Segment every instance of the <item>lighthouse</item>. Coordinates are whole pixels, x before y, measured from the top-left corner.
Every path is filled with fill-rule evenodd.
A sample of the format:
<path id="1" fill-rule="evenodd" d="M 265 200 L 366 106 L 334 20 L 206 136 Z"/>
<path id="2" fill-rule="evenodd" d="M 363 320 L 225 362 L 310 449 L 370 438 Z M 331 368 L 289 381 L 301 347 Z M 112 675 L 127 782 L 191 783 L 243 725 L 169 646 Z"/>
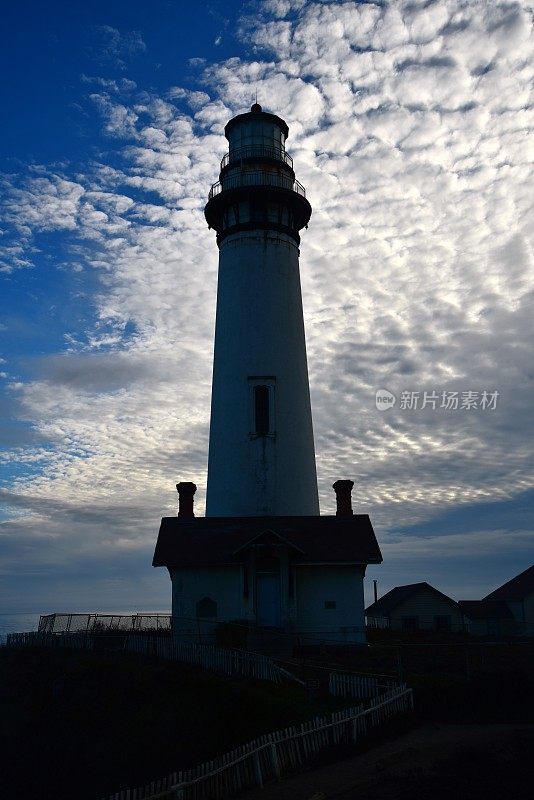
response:
<path id="1" fill-rule="evenodd" d="M 286 151 L 287 122 L 255 103 L 249 112 L 233 117 L 224 128 L 229 148 L 221 163 L 219 179 L 211 188 L 204 214 L 209 226 L 216 231 L 219 254 L 218 283 L 208 466 L 206 517 L 318 515 L 319 506 L 299 266 L 300 232 L 310 221 L 311 208 L 302 185 L 296 180 L 292 158 Z"/>
<path id="2" fill-rule="evenodd" d="M 256 629 L 273 631 L 290 653 L 293 640 L 359 644 L 365 641 L 363 581 L 367 565 L 382 562 L 380 550 L 368 515 L 352 512 L 352 480 L 337 480 L 334 484 L 336 513 L 320 516 L 299 268 L 300 231 L 310 222 L 311 210 L 304 188 L 296 179 L 292 160 L 285 148 L 288 131 L 286 121 L 254 104 L 249 112 L 233 117 L 224 128 L 229 148 L 221 163 L 219 179 L 211 188 L 205 210 L 206 222 L 216 233 L 219 263 L 208 467 L 206 515 L 198 518 L 194 510 L 195 483 L 186 479 L 177 484 L 179 503 L 177 516 L 162 518 L 152 565 L 167 567 L 172 583 L 172 628 L 174 636 L 217 643 L 226 623 L 238 621 L 252 648 Z"/>

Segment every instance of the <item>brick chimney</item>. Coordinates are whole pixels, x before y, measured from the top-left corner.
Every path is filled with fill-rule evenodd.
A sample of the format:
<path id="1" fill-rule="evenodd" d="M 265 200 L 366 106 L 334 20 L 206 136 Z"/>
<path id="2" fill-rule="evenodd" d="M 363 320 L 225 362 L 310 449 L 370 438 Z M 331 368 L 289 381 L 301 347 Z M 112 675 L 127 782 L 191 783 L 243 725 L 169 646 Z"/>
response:
<path id="1" fill-rule="evenodd" d="M 336 512 L 336 516 L 341 517 L 349 517 L 353 515 L 353 512 L 351 502 L 351 494 L 354 482 L 350 480 L 338 480 L 333 485 L 336 495 L 337 508 Z"/>
<path id="2" fill-rule="evenodd" d="M 190 519 L 194 518 L 193 503 L 194 505 L 194 495 L 198 487 L 193 482 L 181 482 L 176 485 L 179 497 L 178 517 L 184 519 Z"/>

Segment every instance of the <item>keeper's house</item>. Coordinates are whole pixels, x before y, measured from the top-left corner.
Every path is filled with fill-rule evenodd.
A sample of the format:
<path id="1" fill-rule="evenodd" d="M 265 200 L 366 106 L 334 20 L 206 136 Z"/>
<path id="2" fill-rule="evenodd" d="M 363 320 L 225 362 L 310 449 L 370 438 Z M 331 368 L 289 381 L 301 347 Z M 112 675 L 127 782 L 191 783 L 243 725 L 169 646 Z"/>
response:
<path id="1" fill-rule="evenodd" d="M 307 640 L 335 642 L 365 642 L 363 581 L 367 564 L 382 563 L 381 553 L 368 515 L 354 515 L 350 507 L 350 481 L 338 481 L 336 487 L 338 494 L 337 516 L 197 517 L 192 516 L 192 493 L 196 487 L 190 483 L 178 485 L 180 500 L 179 516 L 162 519 L 153 561 L 153 566 L 167 566 L 172 582 L 172 603 L 173 629 L 176 634 L 210 636 L 219 623 L 240 620 L 250 626 L 293 634 Z"/>

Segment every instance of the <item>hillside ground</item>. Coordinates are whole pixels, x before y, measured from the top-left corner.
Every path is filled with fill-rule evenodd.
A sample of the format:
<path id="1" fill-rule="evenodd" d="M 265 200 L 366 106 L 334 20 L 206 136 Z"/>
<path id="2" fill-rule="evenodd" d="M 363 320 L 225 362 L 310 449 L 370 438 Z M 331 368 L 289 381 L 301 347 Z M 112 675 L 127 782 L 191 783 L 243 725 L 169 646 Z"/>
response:
<path id="1" fill-rule="evenodd" d="M 273 731 L 355 703 L 323 694 L 311 698 L 298 684 L 275 685 L 267 682 L 237 680 L 217 676 L 196 667 L 119 652 L 93 652 L 37 649 L 15 650 L 0 648 L 0 751 L 2 755 L 2 791 L 13 800 L 18 797 L 36 800 L 95 800 L 123 788 L 136 786 L 215 757 L 266 732 Z M 428 735 L 429 725 L 450 725 L 467 730 L 465 726 L 528 725 L 533 723 L 534 678 L 528 659 L 530 647 L 499 649 L 492 660 L 444 672 L 427 648 L 415 648 L 405 666 L 405 679 L 414 690 L 415 716 L 393 721 L 350 751 L 325 754 L 315 760 L 315 766 L 339 770 L 333 764 L 389 742 L 394 743 L 413 728 L 423 726 Z M 455 744 L 442 745 L 428 767 L 421 768 L 411 748 L 414 776 L 392 773 L 388 790 L 406 785 L 406 792 L 383 797 L 442 799 L 440 786 L 450 785 L 439 776 L 454 772 L 464 784 L 472 782 L 471 772 L 490 775 L 496 787 L 508 769 L 510 786 L 521 785 L 521 778 L 532 762 L 524 752 L 526 738 L 522 733 L 513 745 L 505 741 L 490 746 L 482 741 L 475 749 L 456 752 Z M 372 649 L 367 659 L 364 651 L 357 657 L 359 669 L 374 669 Z M 418 782 L 428 786 L 428 794 L 414 794 Z M 336 784 L 340 792 L 345 785 L 340 777 Z"/>
<path id="2" fill-rule="evenodd" d="M 117 652 L 109 653 L 43 649 L 15 650 L 0 648 L 0 749 L 2 764 L 1 788 L 8 798 L 22 797 L 34 800 L 72 800 L 74 786 L 77 800 L 92 800 L 125 787 L 135 786 L 202 762 L 265 733 L 306 720 L 346 703 L 327 698 L 310 701 L 298 684 L 276 685 L 268 682 L 236 680 L 217 676 L 196 667 Z"/>

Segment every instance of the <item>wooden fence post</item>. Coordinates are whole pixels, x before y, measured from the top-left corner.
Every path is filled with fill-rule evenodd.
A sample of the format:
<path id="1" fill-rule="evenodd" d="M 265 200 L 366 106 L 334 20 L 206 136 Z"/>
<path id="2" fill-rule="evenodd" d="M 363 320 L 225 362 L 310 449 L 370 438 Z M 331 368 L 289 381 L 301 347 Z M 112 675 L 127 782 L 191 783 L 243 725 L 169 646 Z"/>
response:
<path id="1" fill-rule="evenodd" d="M 253 758 L 254 768 L 255 773 L 257 782 L 257 785 L 261 788 L 263 788 L 263 778 L 259 756 L 258 752 L 256 751 Z"/>
<path id="2" fill-rule="evenodd" d="M 274 775 L 279 782 L 281 776 L 280 765 L 277 751 L 275 742 L 270 742 L 270 750 L 271 758 L 273 769 Z"/>
<path id="3" fill-rule="evenodd" d="M 402 684 L 404 680 L 403 663 L 400 647 L 399 649 L 398 647 L 396 652 L 397 660 L 398 684 Z"/>

